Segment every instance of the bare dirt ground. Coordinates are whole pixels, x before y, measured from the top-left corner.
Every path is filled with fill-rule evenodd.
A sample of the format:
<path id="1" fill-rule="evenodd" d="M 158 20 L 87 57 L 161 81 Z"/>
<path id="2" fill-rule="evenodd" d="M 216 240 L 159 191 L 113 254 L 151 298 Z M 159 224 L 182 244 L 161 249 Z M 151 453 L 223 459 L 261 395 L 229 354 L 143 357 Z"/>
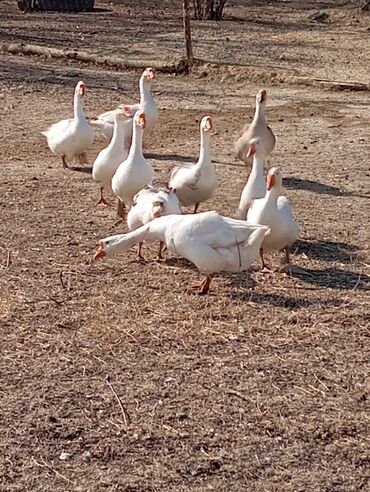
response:
<path id="1" fill-rule="evenodd" d="M 145 246 L 146 266 L 134 263 L 135 252 L 93 264 L 90 260 L 100 238 L 126 229 L 116 224 L 115 208 L 97 208 L 98 187 L 92 182 L 89 167 L 66 171 L 46 147 L 40 131 L 56 120 L 71 114 L 73 87 L 82 78 L 88 87 L 84 106 L 89 117 L 137 97 L 140 70 L 119 72 L 96 66 L 37 57 L 1 55 L 0 96 L 3 107 L 1 126 L 0 318 L 1 322 L 0 491 L 195 491 L 212 490 L 356 492 L 370 490 L 369 404 L 370 392 L 369 307 L 369 91 L 342 91 L 336 82 L 369 84 L 370 17 L 348 2 L 270 2 L 231 2 L 223 23 L 193 23 L 194 50 L 199 63 L 193 76 L 158 75 L 154 91 L 161 110 L 160 123 L 145 140 L 146 155 L 164 181 L 177 162 L 197 158 L 200 117 L 210 113 L 215 121 L 212 148 L 220 183 L 214 198 L 200 207 L 233 215 L 247 172 L 233 157 L 233 143 L 242 125 L 252 116 L 255 92 L 263 85 L 269 90 L 268 118 L 279 140 L 270 163 L 282 166 L 286 189 L 301 229 L 293 260 L 310 274 L 294 277 L 261 274 L 257 263 L 249 275 L 218 275 L 207 298 L 189 297 L 183 293 L 184 285 L 199 278 L 199 273 L 185 260 L 168 255 L 164 265 L 154 262 L 155 246 Z M 72 47 L 95 53 L 113 53 L 148 64 L 176 60 L 183 55 L 179 2 L 99 2 L 97 12 L 81 15 L 21 14 L 10 0 L 0 3 L 0 42 L 23 42 L 58 47 Z M 318 8 L 327 10 L 329 18 L 318 24 L 307 17 Z M 89 152 L 90 163 L 105 143 L 99 136 Z"/>

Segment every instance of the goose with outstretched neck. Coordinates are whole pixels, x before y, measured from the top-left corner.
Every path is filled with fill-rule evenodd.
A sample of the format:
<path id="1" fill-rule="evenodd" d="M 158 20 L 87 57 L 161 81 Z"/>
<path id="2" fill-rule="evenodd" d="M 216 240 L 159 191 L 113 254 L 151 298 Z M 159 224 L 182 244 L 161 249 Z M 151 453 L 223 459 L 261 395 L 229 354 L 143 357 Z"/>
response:
<path id="1" fill-rule="evenodd" d="M 113 191 L 123 206 L 128 207 L 132 205 L 133 198 L 141 189 L 150 184 L 154 175 L 154 171 L 152 167 L 143 156 L 142 147 L 143 132 L 146 126 L 146 114 L 141 110 L 136 112 L 134 117 L 133 138 L 131 148 L 126 160 L 120 163 L 112 179 L 111 185 Z"/>
<path id="2" fill-rule="evenodd" d="M 196 213 L 200 203 L 206 201 L 213 195 L 218 183 L 215 167 L 211 159 L 210 150 L 210 133 L 212 129 L 212 120 L 210 116 L 204 116 L 200 123 L 200 149 L 199 158 L 196 164 L 191 163 L 187 163 L 175 168 L 172 172 L 169 184 L 169 187 L 174 190 L 183 206 L 187 207 L 194 206 L 194 213 Z"/>
<path id="3" fill-rule="evenodd" d="M 186 289 L 188 293 L 203 295 L 208 293 L 211 280 L 215 273 L 220 271 L 233 272 L 240 272 L 249 268 L 251 264 L 258 256 L 262 241 L 269 232 L 269 228 L 222 216 L 214 212 L 204 212 L 199 214 L 177 215 L 171 215 L 158 217 L 130 233 L 112 236 L 100 241 L 99 247 L 94 256 L 95 259 L 111 256 L 124 252 L 141 241 L 163 241 L 170 251 L 189 260 L 202 272 L 207 274 L 203 281 Z"/>
<path id="4" fill-rule="evenodd" d="M 267 125 L 265 111 L 266 109 L 267 93 L 266 89 L 261 89 L 256 96 L 256 106 L 254 116 L 252 122 L 244 127 L 242 131 L 242 134 L 235 144 L 235 150 L 237 157 L 249 166 L 252 164 L 252 158 L 247 156 L 247 151 L 251 140 L 255 137 L 259 137 L 265 149 L 266 155 L 266 159 L 274 149 L 276 141 L 276 138 L 271 128 Z"/>
<path id="5" fill-rule="evenodd" d="M 238 218 L 246 220 L 248 210 L 253 200 L 265 197 L 266 185 L 264 174 L 265 158 L 265 150 L 259 137 L 254 137 L 250 142 L 246 158 L 253 157 L 252 169 L 245 186 L 242 192 L 237 213 Z"/>
<path id="6" fill-rule="evenodd" d="M 248 211 L 247 222 L 252 224 L 256 223 L 268 226 L 270 229 L 270 234 L 264 238 L 261 248 L 260 254 L 263 268 L 266 271 L 271 271 L 265 263 L 263 253 L 276 250 L 283 251 L 285 254 L 280 266 L 277 270 L 302 272 L 301 270 L 290 265 L 290 248 L 298 236 L 298 225 L 293 216 L 292 210 L 287 197 L 283 195 L 282 176 L 281 171 L 279 167 L 273 167 L 268 171 L 267 178 L 267 190 L 264 198 L 253 201 L 251 206 Z"/>
<path id="7" fill-rule="evenodd" d="M 76 84 L 74 95 L 74 115 L 72 119 L 64 119 L 52 125 L 46 130 L 41 133 L 46 137 L 48 146 L 53 153 L 61 157 L 63 168 L 68 168 L 68 163 L 77 157 L 80 163 L 87 163 L 87 158 L 85 152 L 92 144 L 94 140 L 94 130 L 87 121 L 84 113 L 82 100 L 85 94 L 86 88 L 84 82 L 81 81 Z"/>

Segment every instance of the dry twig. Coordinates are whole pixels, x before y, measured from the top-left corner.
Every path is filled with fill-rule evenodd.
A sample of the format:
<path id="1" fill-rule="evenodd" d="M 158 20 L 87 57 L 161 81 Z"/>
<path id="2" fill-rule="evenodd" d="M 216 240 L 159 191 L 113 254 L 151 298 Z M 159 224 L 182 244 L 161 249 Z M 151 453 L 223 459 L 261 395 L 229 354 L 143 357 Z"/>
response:
<path id="1" fill-rule="evenodd" d="M 110 381 L 109 375 L 106 375 L 106 382 L 111 390 L 117 401 L 119 405 L 123 416 L 125 428 L 127 429 L 129 424 L 130 424 L 130 419 L 129 415 L 125 409 L 120 398 L 119 397 Z"/>
<path id="2" fill-rule="evenodd" d="M 40 463 L 33 457 L 32 456 L 32 460 L 37 466 L 47 468 L 57 475 L 58 476 L 68 482 L 74 484 L 72 485 L 76 485 L 76 483 L 71 480 L 67 477 L 59 472 L 52 466 L 49 464 L 43 459 L 42 458 L 42 463 Z"/>

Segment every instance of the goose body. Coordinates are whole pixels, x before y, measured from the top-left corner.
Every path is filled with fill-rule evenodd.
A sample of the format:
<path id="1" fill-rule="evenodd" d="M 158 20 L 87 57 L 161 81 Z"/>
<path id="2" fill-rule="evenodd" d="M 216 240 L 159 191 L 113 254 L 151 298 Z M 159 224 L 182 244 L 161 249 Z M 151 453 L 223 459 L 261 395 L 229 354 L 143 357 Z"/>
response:
<path id="1" fill-rule="evenodd" d="M 157 105 L 151 93 L 151 85 L 156 76 L 156 71 L 152 68 L 146 68 L 143 72 L 139 81 L 140 97 L 140 103 L 131 105 L 122 105 L 117 108 L 121 110 L 124 106 L 134 114 L 140 110 L 144 112 L 146 116 L 146 130 L 151 130 L 157 121 L 159 116 L 159 113 Z M 111 139 L 113 134 L 114 118 L 114 114 L 115 110 L 110 110 L 98 115 L 97 120 L 92 120 L 91 123 L 99 128 L 106 138 Z M 126 125 L 126 132 L 127 136 L 126 141 L 126 146 L 129 150 L 132 136 L 132 131 L 133 127 L 131 118 Z"/>
<path id="2" fill-rule="evenodd" d="M 266 157 L 268 157 L 275 147 L 276 138 L 271 128 L 266 123 L 265 111 L 267 96 L 266 90 L 260 90 L 256 97 L 256 105 L 254 117 L 250 125 L 246 125 L 243 129 L 242 134 L 235 144 L 235 152 L 238 158 L 250 166 L 251 162 L 251 159 L 247 157 L 247 153 L 250 142 L 254 137 L 259 137 L 261 142 L 265 149 Z"/>
<path id="3" fill-rule="evenodd" d="M 265 155 L 265 151 L 259 137 L 255 137 L 250 141 L 247 157 L 253 157 L 252 169 L 245 186 L 242 192 L 237 212 L 238 218 L 246 220 L 248 210 L 253 200 L 265 197 L 266 188 L 266 184 L 264 176 Z"/>
<path id="4" fill-rule="evenodd" d="M 142 141 L 143 131 L 146 125 L 146 116 L 142 111 L 138 111 L 134 117 L 134 121 L 133 138 L 131 148 L 126 160 L 120 163 L 112 179 L 111 185 L 113 191 L 118 198 L 122 202 L 127 206 L 131 206 L 134 197 L 139 190 L 150 184 L 154 175 L 154 171 L 152 167 L 145 159 L 142 152 Z"/>
<path id="5" fill-rule="evenodd" d="M 82 104 L 82 98 L 85 93 L 85 84 L 81 81 L 76 85 L 74 97 L 74 118 L 62 120 L 52 125 L 46 130 L 41 133 L 46 137 L 48 146 L 53 153 L 60 156 L 64 167 L 68 167 L 67 162 L 71 162 L 74 157 L 79 157 L 81 161 L 86 161 L 85 151 L 91 146 L 94 140 L 94 130 L 87 121 L 84 114 Z"/>
<path id="6" fill-rule="evenodd" d="M 116 110 L 114 117 L 114 130 L 112 140 L 106 148 L 102 149 L 93 163 L 92 176 L 94 180 L 100 184 L 100 198 L 98 203 L 106 203 L 103 197 L 103 191 L 111 191 L 111 181 L 120 163 L 126 160 L 127 156 L 127 151 L 124 144 L 126 133 L 126 124 L 131 115 L 124 110 Z"/>
<path id="7" fill-rule="evenodd" d="M 175 193 L 168 189 L 160 188 L 158 189 L 150 186 L 143 189 L 136 194 L 133 200 L 133 203 L 127 215 L 127 223 L 130 230 L 134 230 L 151 221 L 159 217 L 173 214 L 182 215 L 182 210 L 179 201 Z M 144 259 L 142 255 L 142 242 L 139 242 L 137 259 L 142 261 Z M 158 255 L 158 259 L 162 259 L 163 242 L 161 240 Z"/>
<path id="8" fill-rule="evenodd" d="M 210 131 L 212 128 L 212 122 L 211 117 L 206 116 L 202 118 L 200 125 L 200 133 L 201 137 L 200 146 L 200 153 L 198 161 L 196 164 L 187 163 L 175 168 L 172 172 L 169 185 L 176 193 L 182 205 L 187 207 L 193 205 L 195 214 L 200 203 L 210 198 L 217 187 L 218 182 L 215 168 L 210 155 Z"/>
<path id="9" fill-rule="evenodd" d="M 270 169 L 267 176 L 267 190 L 264 198 L 254 200 L 248 212 L 247 222 L 252 224 L 257 223 L 270 227 L 270 234 L 264 238 L 262 245 L 262 251 L 285 250 L 286 256 L 286 263 L 289 263 L 289 248 L 298 237 L 298 225 L 293 216 L 291 208 L 287 197 L 282 195 L 282 176 L 279 168 L 275 167 Z M 263 266 L 265 266 L 263 255 L 261 257 Z"/>
<path id="10" fill-rule="evenodd" d="M 95 255 L 95 259 L 108 255 L 118 254 L 128 249 L 141 241 L 154 241 L 159 240 L 164 242 L 169 250 L 191 261 L 202 272 L 207 274 L 206 280 L 188 291 L 206 295 L 213 274 L 220 271 L 235 272 L 246 270 L 257 257 L 262 242 L 269 230 L 268 227 L 252 224 L 222 216 L 214 212 L 205 212 L 199 214 L 162 216 L 150 222 L 127 234 L 113 236 L 102 240 L 98 250 Z"/>

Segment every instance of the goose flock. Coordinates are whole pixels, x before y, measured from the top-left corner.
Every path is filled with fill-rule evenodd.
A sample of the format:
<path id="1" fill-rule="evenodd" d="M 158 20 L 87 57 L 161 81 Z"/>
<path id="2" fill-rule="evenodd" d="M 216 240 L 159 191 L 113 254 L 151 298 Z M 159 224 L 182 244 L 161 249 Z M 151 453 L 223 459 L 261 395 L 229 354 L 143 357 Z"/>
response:
<path id="1" fill-rule="evenodd" d="M 146 68 L 139 79 L 140 102 L 132 105 L 122 105 L 101 114 L 95 119 L 88 121 L 84 114 L 82 101 L 85 94 L 85 84 L 81 81 L 77 83 L 74 95 L 74 118 L 60 121 L 49 127 L 43 134 L 51 151 L 60 157 L 64 168 L 75 158 L 81 163 L 87 162 L 86 151 L 93 143 L 96 128 L 110 141 L 98 154 L 93 164 L 92 177 L 99 186 L 99 204 L 108 204 L 103 193 L 114 193 L 118 200 L 118 214 L 127 220 L 129 232 L 108 237 L 100 241 L 94 259 L 117 255 L 138 244 L 137 261 L 143 261 L 142 248 L 144 241 L 159 241 L 158 259 L 162 259 L 164 247 L 174 253 L 187 259 L 206 275 L 202 282 L 187 287 L 187 293 L 208 294 L 211 278 L 218 272 L 244 272 L 260 255 L 263 271 L 271 271 L 265 263 L 264 253 L 277 250 L 285 253 L 280 266 L 277 270 L 288 271 L 292 269 L 289 256 L 290 248 L 298 236 L 298 226 L 293 216 L 289 201 L 283 194 L 281 169 L 277 167 L 269 168 L 265 179 L 265 169 L 268 165 L 267 158 L 275 148 L 276 137 L 266 122 L 265 112 L 267 97 L 266 89 L 260 90 L 256 97 L 256 107 L 253 121 L 244 128 L 235 146 L 236 156 L 251 169 L 249 177 L 241 195 L 236 218 L 225 217 L 213 211 L 197 213 L 199 205 L 213 196 L 218 184 L 217 174 L 210 153 L 212 118 L 204 115 L 200 123 L 200 153 L 197 163 L 185 163 L 173 169 L 166 188 L 153 186 L 154 170 L 142 153 L 143 134 L 157 124 L 159 114 L 157 105 L 151 93 L 151 86 L 156 77 L 155 68 Z"/>

